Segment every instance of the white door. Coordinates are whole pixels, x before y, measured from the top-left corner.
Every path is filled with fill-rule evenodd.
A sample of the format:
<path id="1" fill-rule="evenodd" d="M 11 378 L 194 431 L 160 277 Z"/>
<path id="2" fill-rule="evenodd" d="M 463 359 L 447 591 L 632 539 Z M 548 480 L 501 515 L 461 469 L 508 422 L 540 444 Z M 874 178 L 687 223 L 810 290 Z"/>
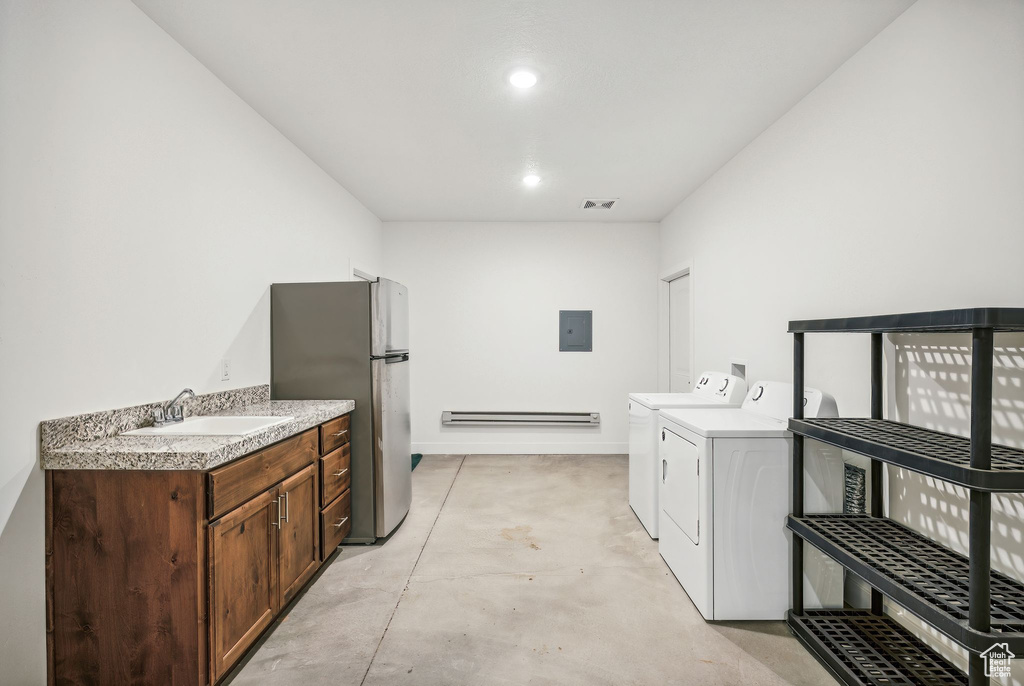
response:
<path id="1" fill-rule="evenodd" d="M 670 344 L 669 349 L 670 379 L 669 392 L 692 392 L 692 383 L 690 361 L 691 320 L 690 315 L 690 276 L 687 274 L 671 281 L 669 285 L 669 324 Z"/>

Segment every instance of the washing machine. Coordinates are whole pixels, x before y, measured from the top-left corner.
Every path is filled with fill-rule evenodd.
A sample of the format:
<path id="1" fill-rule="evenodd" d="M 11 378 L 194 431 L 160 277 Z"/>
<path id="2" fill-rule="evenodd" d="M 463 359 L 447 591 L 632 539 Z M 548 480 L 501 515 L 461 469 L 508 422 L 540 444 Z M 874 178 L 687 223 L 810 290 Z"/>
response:
<path id="1" fill-rule="evenodd" d="M 699 378 L 692 393 L 631 393 L 628 398 L 629 426 L 629 504 L 651 538 L 658 539 L 659 511 L 659 465 L 658 448 L 659 444 L 658 411 L 667 408 L 702 408 L 739 407 L 746 393 L 746 383 L 742 378 L 718 372 L 705 372 Z"/>
<path id="2" fill-rule="evenodd" d="M 791 435 L 786 428 L 792 405 L 792 384 L 780 382 L 759 382 L 753 385 L 740 408 L 660 410 L 659 423 L 659 552 L 705 620 L 782 620 L 790 606 L 790 535 L 784 521 L 791 508 Z M 841 451 L 825 446 L 819 447 L 805 447 L 805 507 L 808 512 L 825 513 L 842 511 L 843 463 Z M 804 598 L 808 607 L 843 607 L 843 567 L 805 545 Z M 838 416 L 834 398 L 817 390 L 806 388 L 804 402 L 804 417 Z"/>

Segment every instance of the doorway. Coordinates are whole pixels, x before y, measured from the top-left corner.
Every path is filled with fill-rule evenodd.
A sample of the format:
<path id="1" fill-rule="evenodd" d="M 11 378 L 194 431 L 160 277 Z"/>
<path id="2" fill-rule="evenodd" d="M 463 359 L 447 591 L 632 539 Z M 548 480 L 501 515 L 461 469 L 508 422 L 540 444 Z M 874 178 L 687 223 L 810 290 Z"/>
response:
<path id="1" fill-rule="evenodd" d="M 671 279 L 668 284 L 669 340 L 669 392 L 690 392 L 692 388 L 691 350 L 692 332 L 691 303 L 692 305 L 691 278 L 689 270 Z"/>

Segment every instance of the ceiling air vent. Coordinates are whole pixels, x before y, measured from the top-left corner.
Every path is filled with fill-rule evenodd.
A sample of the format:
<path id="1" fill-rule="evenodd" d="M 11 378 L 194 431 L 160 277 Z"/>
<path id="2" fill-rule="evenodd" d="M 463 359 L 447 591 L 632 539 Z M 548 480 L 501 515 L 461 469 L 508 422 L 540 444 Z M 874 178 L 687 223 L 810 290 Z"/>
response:
<path id="1" fill-rule="evenodd" d="M 588 210 L 608 210 L 612 209 L 619 199 L 584 199 L 582 202 L 580 208 Z"/>

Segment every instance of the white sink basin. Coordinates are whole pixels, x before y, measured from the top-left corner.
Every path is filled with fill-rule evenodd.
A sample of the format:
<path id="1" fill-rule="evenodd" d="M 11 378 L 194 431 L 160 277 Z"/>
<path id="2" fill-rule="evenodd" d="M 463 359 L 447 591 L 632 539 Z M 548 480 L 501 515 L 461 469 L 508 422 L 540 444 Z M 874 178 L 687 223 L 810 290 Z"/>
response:
<path id="1" fill-rule="evenodd" d="M 146 427 L 126 432 L 122 435 L 244 435 L 256 432 L 291 420 L 294 417 L 248 416 L 196 416 L 187 418 L 180 422 L 159 426 Z"/>

